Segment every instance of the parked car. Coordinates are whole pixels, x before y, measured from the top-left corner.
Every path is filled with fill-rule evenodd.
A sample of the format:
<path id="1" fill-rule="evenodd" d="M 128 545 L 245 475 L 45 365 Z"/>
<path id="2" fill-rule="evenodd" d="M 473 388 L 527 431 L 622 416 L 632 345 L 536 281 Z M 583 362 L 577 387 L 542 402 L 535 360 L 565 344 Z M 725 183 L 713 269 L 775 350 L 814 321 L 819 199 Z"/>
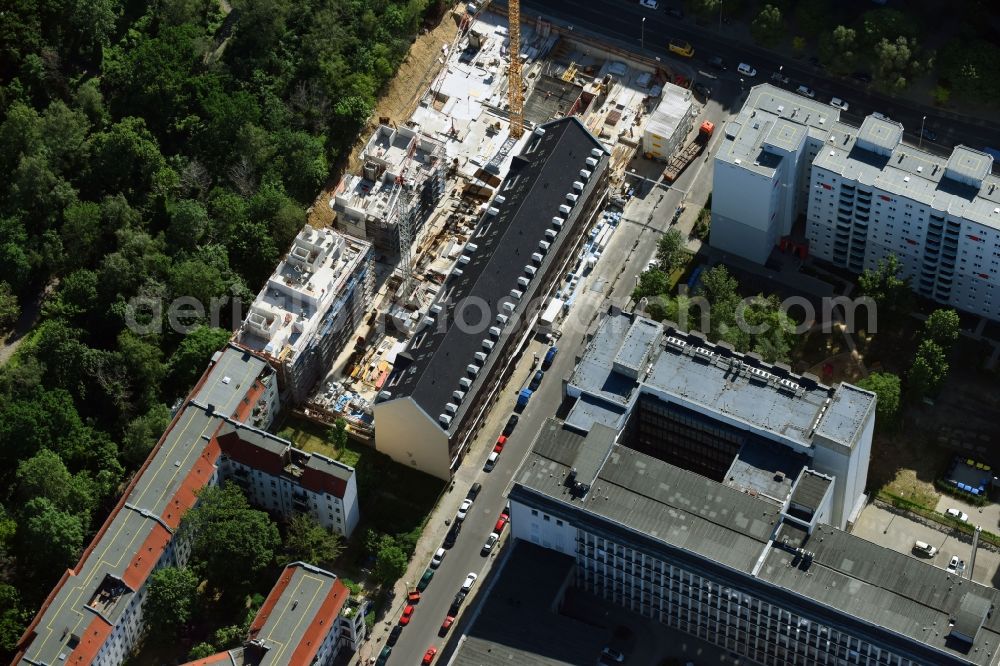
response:
<path id="1" fill-rule="evenodd" d="M 439 636 L 443 637 L 447 634 L 455 620 L 455 616 L 451 615 L 447 615 L 444 620 L 439 630 Z"/>
<path id="2" fill-rule="evenodd" d="M 753 67 L 746 63 L 739 63 L 737 70 L 741 75 L 752 78 L 756 76 L 757 70 Z"/>
<path id="3" fill-rule="evenodd" d="M 949 572 L 955 574 L 960 574 L 964 572 L 966 565 L 964 561 L 957 556 L 952 556 L 946 569 Z"/>
<path id="4" fill-rule="evenodd" d="M 916 540 L 912 549 L 922 555 L 929 557 L 933 557 L 938 552 L 937 548 L 925 542 Z"/>
<path id="5" fill-rule="evenodd" d="M 920 134 L 923 139 L 933 142 L 937 141 L 938 137 L 937 133 L 933 130 L 928 128 L 923 128 Z"/>
<path id="6" fill-rule="evenodd" d="M 829 103 L 830 105 L 843 111 L 848 111 L 849 107 L 848 103 L 837 97 L 832 97 Z"/>
<path id="7" fill-rule="evenodd" d="M 790 83 L 790 79 L 779 71 L 776 71 L 771 76 L 771 81 L 777 83 L 787 85 Z"/>
<path id="8" fill-rule="evenodd" d="M 454 546 L 461 529 L 461 523 L 454 523 L 444 539 L 443 544 L 444 548 L 450 548 Z"/>
<path id="9" fill-rule="evenodd" d="M 465 592 L 469 592 L 479 576 L 475 572 L 470 572 L 463 583 L 461 590 Z"/>
<path id="10" fill-rule="evenodd" d="M 501 514 L 494 527 L 494 532 L 498 534 L 502 534 L 502 532 L 509 520 L 509 516 Z"/>
<path id="11" fill-rule="evenodd" d="M 502 510 L 500 515 L 502 516 L 500 517 L 506 517 L 509 521 L 510 511 L 510 506 L 509 501 Z"/>
<path id="12" fill-rule="evenodd" d="M 404 609 L 402 614 L 399 620 L 399 625 L 406 626 L 410 621 L 415 610 L 415 607 L 412 605 L 407 605 Z"/>
<path id="13" fill-rule="evenodd" d="M 724 60 L 719 56 L 714 56 L 709 59 L 709 64 L 714 68 L 721 71 L 725 71 L 728 69 L 726 64 Z"/>
<path id="14" fill-rule="evenodd" d="M 679 9 L 675 8 L 667 9 L 667 14 L 672 17 L 678 19 L 683 19 L 684 15 L 683 11 Z"/>
<path id="15" fill-rule="evenodd" d="M 390 631 L 387 641 L 388 646 L 394 646 L 396 643 L 403 630 L 403 626 L 397 625 Z"/>
<path id="16" fill-rule="evenodd" d="M 467 596 L 467 592 L 461 591 L 457 593 L 449 610 L 449 615 L 457 615 L 464 601 Z"/>
<path id="17" fill-rule="evenodd" d="M 547 371 L 552 364 L 558 352 L 558 347 L 553 346 L 550 347 L 545 356 L 542 363 L 542 369 Z"/>
<path id="18" fill-rule="evenodd" d="M 433 569 L 429 568 L 428 567 L 422 575 L 417 585 L 417 589 L 421 591 L 425 590 L 431 581 L 435 573 Z"/>
<path id="19" fill-rule="evenodd" d="M 799 85 L 797 89 L 796 88 L 796 93 L 802 95 L 811 99 L 815 99 L 815 91 L 808 87 L 804 85 Z"/>
<path id="20" fill-rule="evenodd" d="M 438 549 L 432 557 L 430 564 L 430 568 L 434 569 L 438 568 L 441 564 L 447 552 L 444 547 Z"/>
<path id="21" fill-rule="evenodd" d="M 700 82 L 696 82 L 693 86 L 694 91 L 706 99 L 711 97 L 712 93 L 712 88 L 709 86 Z M 655 260 L 650 262 L 652 266 L 647 266 L 647 270 L 656 267 L 657 263 Z"/>
<path id="22" fill-rule="evenodd" d="M 528 388 L 535 392 L 538 389 L 544 377 L 544 371 L 539 370 L 536 371 L 529 384 Z"/>
<path id="23" fill-rule="evenodd" d="M 945 511 L 945 514 L 948 516 L 954 518 L 962 522 L 967 522 L 969 516 L 964 512 L 956 508 L 950 508 Z"/>
<path id="24" fill-rule="evenodd" d="M 502 432 L 503 436 L 509 436 L 513 431 L 518 423 L 519 417 L 517 414 L 511 414 L 506 423 Z"/>
<path id="25" fill-rule="evenodd" d="M 498 541 L 500 537 L 494 532 L 488 536 L 486 541 L 481 551 L 481 555 L 488 556 L 491 551 Z"/>
<path id="26" fill-rule="evenodd" d="M 471 486 L 467 494 L 467 499 L 474 500 L 477 498 L 481 490 L 481 484 L 478 482 L 474 482 Z"/>
<path id="27" fill-rule="evenodd" d="M 871 75 L 865 72 L 857 71 L 852 74 L 853 78 L 861 83 L 865 84 L 869 84 L 873 81 Z"/>
<path id="28" fill-rule="evenodd" d="M 430 646 L 424 655 L 421 663 L 423 666 L 427 666 L 431 664 L 435 657 L 437 653 L 437 648 L 433 646 Z"/>
<path id="29" fill-rule="evenodd" d="M 407 595 L 407 599 L 408 603 L 413 604 L 419 603 L 421 596 L 421 592 L 418 590 L 410 590 Z"/>
<path id="30" fill-rule="evenodd" d="M 657 0 L 640 0 L 640 5 L 646 8 L 654 10 L 658 9 L 658 4 Z"/>
<path id="31" fill-rule="evenodd" d="M 606 647 L 602 649 L 602 659 L 609 659 L 615 662 L 620 663 L 624 662 L 625 657 L 623 653 L 617 650 L 610 647 Z"/>
<path id="32" fill-rule="evenodd" d="M 490 453 L 484 465 L 483 470 L 485 472 L 491 472 L 495 467 L 498 461 L 499 457 L 499 453 L 494 451 Z"/>
<path id="33" fill-rule="evenodd" d="M 501 453 L 504 447 L 507 440 L 507 437 L 503 435 L 499 436 L 495 445 L 493 451 L 497 453 Z"/>
<path id="34" fill-rule="evenodd" d="M 390 656 L 392 651 L 392 647 L 390 645 L 386 645 L 379 654 L 378 658 L 375 663 L 375 666 L 385 666 Z"/>
<path id="35" fill-rule="evenodd" d="M 462 501 L 462 502 L 456 515 L 456 520 L 459 522 L 464 521 L 473 503 L 472 500 L 466 499 Z"/>

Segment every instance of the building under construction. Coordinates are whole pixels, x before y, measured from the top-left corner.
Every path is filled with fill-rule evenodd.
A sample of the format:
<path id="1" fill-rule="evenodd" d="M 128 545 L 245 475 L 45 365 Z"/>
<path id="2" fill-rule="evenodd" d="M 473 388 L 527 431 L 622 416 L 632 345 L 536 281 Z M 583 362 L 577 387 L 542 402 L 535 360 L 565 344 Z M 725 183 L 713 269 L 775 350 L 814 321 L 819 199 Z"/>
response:
<path id="1" fill-rule="evenodd" d="M 380 125 L 362 151 L 362 174 L 345 174 L 329 204 L 334 213 L 336 229 L 354 236 L 369 239 L 378 250 L 394 254 L 400 251 L 400 230 L 412 242 L 444 192 L 446 163 L 444 147 L 441 142 L 420 132 L 418 127 L 395 127 Z"/>

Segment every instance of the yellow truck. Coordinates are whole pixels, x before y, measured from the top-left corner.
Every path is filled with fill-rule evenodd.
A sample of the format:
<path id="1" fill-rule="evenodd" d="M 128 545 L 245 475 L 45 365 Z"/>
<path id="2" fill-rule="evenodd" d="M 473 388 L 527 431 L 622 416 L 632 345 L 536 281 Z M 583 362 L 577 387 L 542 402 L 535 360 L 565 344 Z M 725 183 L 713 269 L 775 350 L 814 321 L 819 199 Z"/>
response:
<path id="1" fill-rule="evenodd" d="M 694 50 L 691 44 L 685 41 L 676 39 L 672 39 L 669 43 L 669 51 L 682 57 L 691 58 L 694 54 Z"/>

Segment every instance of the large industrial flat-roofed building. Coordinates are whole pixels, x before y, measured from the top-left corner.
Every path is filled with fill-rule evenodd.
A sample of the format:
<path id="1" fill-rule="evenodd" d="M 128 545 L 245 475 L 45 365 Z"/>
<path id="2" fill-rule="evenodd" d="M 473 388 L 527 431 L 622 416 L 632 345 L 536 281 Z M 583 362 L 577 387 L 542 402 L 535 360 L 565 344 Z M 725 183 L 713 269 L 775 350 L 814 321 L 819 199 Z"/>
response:
<path id="1" fill-rule="evenodd" d="M 450 478 L 482 413 L 494 398 L 497 379 L 531 331 L 531 322 L 559 283 L 552 276 L 561 275 L 583 236 L 583 232 L 605 196 L 608 152 L 574 116 L 542 124 L 531 133 L 483 216 L 418 329 L 398 359 L 374 406 L 376 448 L 396 461 L 441 478 Z"/>
<path id="2" fill-rule="evenodd" d="M 711 246 L 763 264 L 778 241 L 791 234 L 798 216 L 806 217 L 805 235 L 811 255 L 858 273 L 873 268 L 892 253 L 900 259 L 902 271 L 918 294 L 956 308 L 1000 320 L 1000 179 L 990 173 L 994 157 L 985 152 L 958 145 L 947 160 L 903 143 L 903 125 L 877 114 L 866 117 L 859 128 L 841 122 L 838 108 L 765 84 L 754 87 L 739 114 L 727 123 L 714 162 Z"/>

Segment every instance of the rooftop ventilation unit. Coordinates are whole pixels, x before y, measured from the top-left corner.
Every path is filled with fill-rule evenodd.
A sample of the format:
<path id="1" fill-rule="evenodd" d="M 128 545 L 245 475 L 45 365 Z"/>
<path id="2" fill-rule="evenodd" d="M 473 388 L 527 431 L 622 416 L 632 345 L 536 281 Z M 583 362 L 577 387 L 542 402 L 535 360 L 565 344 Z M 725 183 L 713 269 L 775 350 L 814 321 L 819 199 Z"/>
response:
<path id="1" fill-rule="evenodd" d="M 589 179 L 592 175 L 592 171 L 584 169 L 579 170 L 579 176 L 585 181 L 589 180 Z"/>
<path id="2" fill-rule="evenodd" d="M 559 206 L 559 212 L 563 214 L 564 215 L 568 215 L 571 211 L 572 210 L 570 206 L 564 204 Z"/>
<path id="3" fill-rule="evenodd" d="M 497 314 L 496 319 L 497 323 L 501 326 L 505 326 L 508 320 L 508 316 L 504 314 Z"/>
<path id="4" fill-rule="evenodd" d="M 439 304 L 435 304 L 431 306 L 430 311 L 436 315 L 440 313 L 442 310 L 442 306 Z"/>
<path id="5" fill-rule="evenodd" d="M 552 239 L 553 239 L 557 236 L 558 232 L 556 229 L 547 229 L 545 232 L 545 236 L 551 240 Z"/>
<path id="6" fill-rule="evenodd" d="M 494 347 L 495 344 L 493 340 L 487 338 L 482 341 L 482 347 L 487 350 L 487 352 L 491 351 Z"/>
<path id="7" fill-rule="evenodd" d="M 466 377 L 459 378 L 459 383 L 462 388 L 466 390 L 470 388 L 472 384 L 472 380 Z"/>
<path id="8" fill-rule="evenodd" d="M 683 340 L 674 336 L 668 336 L 666 340 L 667 344 L 673 348 L 679 350 L 684 349 L 687 343 Z"/>
<path id="9" fill-rule="evenodd" d="M 574 205 L 578 200 L 579 196 L 577 194 L 571 193 L 567 193 L 565 198 L 567 199 L 565 200 L 572 202 Z"/>
<path id="10" fill-rule="evenodd" d="M 499 209 L 495 207 L 492 206 L 487 209 L 487 214 L 491 216 L 495 216 L 499 213 Z"/>
<path id="11" fill-rule="evenodd" d="M 378 393 L 377 398 L 380 401 L 386 401 L 390 400 L 392 396 L 391 392 L 382 390 Z"/>
<path id="12" fill-rule="evenodd" d="M 578 181 L 574 181 L 572 186 L 574 190 L 578 192 L 582 192 L 585 186 L 584 182 Z"/>
<path id="13" fill-rule="evenodd" d="M 470 375 L 475 376 L 477 375 L 480 369 L 480 366 L 473 364 L 469 364 L 467 367 L 467 371 Z"/>
<path id="14" fill-rule="evenodd" d="M 515 303 L 509 301 L 505 301 L 502 306 L 502 309 L 509 313 L 513 313 L 515 309 Z"/>
<path id="15" fill-rule="evenodd" d="M 467 243 L 464 248 L 465 251 L 469 253 L 474 253 L 477 249 L 478 251 L 478 247 L 479 246 L 474 243 Z"/>
<path id="16" fill-rule="evenodd" d="M 533 276 L 537 273 L 537 268 L 533 266 L 527 264 L 524 268 L 525 274 L 526 272 L 529 276 Z"/>
<path id="17" fill-rule="evenodd" d="M 458 407 L 458 405 L 454 403 L 447 403 L 445 406 L 445 412 L 449 414 L 456 414 Z"/>
<path id="18" fill-rule="evenodd" d="M 593 157 L 588 157 L 585 161 L 586 165 L 591 168 L 592 168 L 596 167 L 598 163 L 598 159 L 596 157 L 592 156 Z"/>
<path id="19" fill-rule="evenodd" d="M 779 383 L 779 387 L 787 391 L 795 393 L 799 388 L 799 384 L 789 379 L 782 379 Z"/>
<path id="20" fill-rule="evenodd" d="M 425 327 L 426 326 L 431 326 L 433 325 L 435 321 L 433 317 L 429 316 L 426 316 L 422 321 Z"/>
<path id="21" fill-rule="evenodd" d="M 552 224 L 557 227 L 561 228 L 565 222 L 565 219 L 557 216 L 552 218 Z"/>
<path id="22" fill-rule="evenodd" d="M 539 248 L 543 253 L 547 253 L 548 250 L 551 244 L 548 242 L 544 240 L 543 240 L 539 242 Z"/>
<path id="23" fill-rule="evenodd" d="M 523 296 L 523 292 L 517 289 L 512 289 L 510 292 L 511 299 L 512 298 L 516 300 L 520 300 Z"/>
<path id="24" fill-rule="evenodd" d="M 535 262 L 540 264 L 542 262 L 543 258 L 543 254 L 537 252 L 532 254 L 531 259 Z"/>
<path id="25" fill-rule="evenodd" d="M 458 260 L 460 264 L 464 265 L 468 264 L 471 260 L 469 256 L 467 255 L 461 255 Z"/>
<path id="26" fill-rule="evenodd" d="M 439 415 L 439 422 L 442 426 L 446 427 L 450 426 L 453 417 L 447 414 L 443 413 Z"/>
<path id="27" fill-rule="evenodd" d="M 501 331 L 500 327 L 494 326 L 493 326 L 489 328 L 489 333 L 491 336 L 498 337 L 500 336 Z"/>
<path id="28" fill-rule="evenodd" d="M 461 402 L 464 398 L 465 392 L 461 390 L 455 390 L 452 395 L 454 400 Z"/>
<path id="29" fill-rule="evenodd" d="M 474 355 L 475 360 L 481 363 L 485 362 L 487 355 L 485 352 L 476 352 Z"/>
<path id="30" fill-rule="evenodd" d="M 715 358 L 715 353 L 707 348 L 701 347 L 696 347 L 694 350 L 695 355 L 701 359 L 710 361 Z"/>
<path id="31" fill-rule="evenodd" d="M 772 375 L 766 371 L 762 370 L 762 369 L 750 366 L 747 366 L 747 372 L 751 375 L 750 379 L 755 379 L 759 381 L 766 382 L 770 381 Z"/>
<path id="32" fill-rule="evenodd" d="M 596 157 L 594 158 L 599 158 L 603 155 L 603 151 L 599 148 L 595 148 L 590 151 L 591 156 Z"/>
<path id="33" fill-rule="evenodd" d="M 496 203 L 501 204 L 505 203 L 506 199 L 505 196 L 501 195 L 497 195 L 494 199 L 495 204 Z"/>
<path id="34" fill-rule="evenodd" d="M 521 276 L 517 280 L 517 284 L 522 287 L 526 288 L 529 284 L 530 282 L 529 278 Z"/>

